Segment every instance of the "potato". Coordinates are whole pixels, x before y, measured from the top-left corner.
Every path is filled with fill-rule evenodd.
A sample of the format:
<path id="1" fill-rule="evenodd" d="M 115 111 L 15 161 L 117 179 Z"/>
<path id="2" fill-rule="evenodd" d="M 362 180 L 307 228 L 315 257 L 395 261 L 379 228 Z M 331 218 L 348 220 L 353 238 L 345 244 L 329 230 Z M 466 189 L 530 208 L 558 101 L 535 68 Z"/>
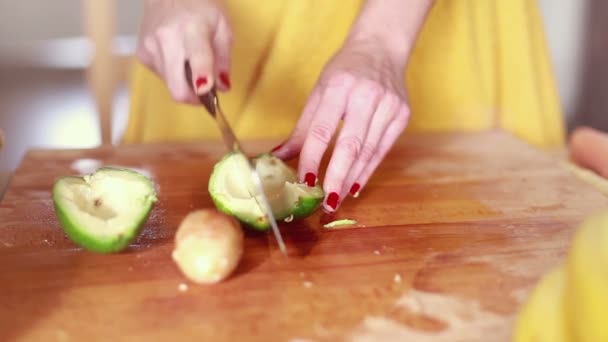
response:
<path id="1" fill-rule="evenodd" d="M 234 218 L 215 209 L 201 209 L 189 213 L 182 221 L 175 235 L 175 246 L 171 257 L 184 275 L 193 282 L 200 284 L 211 284 L 219 282 L 228 277 L 236 268 L 243 253 L 244 235 L 239 222 Z"/>

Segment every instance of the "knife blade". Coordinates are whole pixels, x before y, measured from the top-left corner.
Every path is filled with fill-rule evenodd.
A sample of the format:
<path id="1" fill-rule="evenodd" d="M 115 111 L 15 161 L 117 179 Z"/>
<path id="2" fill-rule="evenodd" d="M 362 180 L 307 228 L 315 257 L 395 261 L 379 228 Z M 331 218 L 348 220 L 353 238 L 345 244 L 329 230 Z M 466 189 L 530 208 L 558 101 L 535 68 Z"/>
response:
<path id="1" fill-rule="evenodd" d="M 215 120 L 219 127 L 225 144 L 230 151 L 237 151 L 245 156 L 253 183 L 258 193 L 257 196 L 250 193 L 270 223 L 273 233 L 280 249 L 283 254 L 287 255 L 286 248 L 277 223 L 266 195 L 265 195 L 261 179 L 253 163 L 245 154 L 240 143 L 234 133 L 224 115 L 220 107 L 215 85 L 208 93 L 198 96 L 199 100 L 210 114 Z M 185 61 L 185 72 L 187 81 L 192 89 L 192 73 L 189 61 Z"/>

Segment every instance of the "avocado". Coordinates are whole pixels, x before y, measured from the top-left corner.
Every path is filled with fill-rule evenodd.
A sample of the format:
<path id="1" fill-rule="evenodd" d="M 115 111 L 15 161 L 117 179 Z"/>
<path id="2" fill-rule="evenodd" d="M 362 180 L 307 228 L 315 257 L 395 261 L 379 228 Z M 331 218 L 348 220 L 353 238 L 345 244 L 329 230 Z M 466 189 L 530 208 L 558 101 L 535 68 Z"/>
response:
<path id="1" fill-rule="evenodd" d="M 208 189 L 211 197 L 218 210 L 233 216 L 246 225 L 256 230 L 265 231 L 270 230 L 270 224 L 266 216 L 253 195 L 257 192 L 249 172 L 248 161 L 245 155 L 237 151 L 232 151 L 227 154 L 219 161 L 215 165 L 209 180 Z M 315 212 L 320 206 L 325 194 L 319 184 L 311 188 L 306 184 L 298 181 L 296 172 L 280 159 L 270 154 L 261 154 L 251 159 L 260 177 L 265 194 L 268 200 L 274 216 L 277 221 L 305 218 Z"/>
<path id="2" fill-rule="evenodd" d="M 56 213 L 62 229 L 73 242 L 92 252 L 103 253 L 110 253 L 122 251 L 136 238 L 149 215 L 154 204 L 157 200 L 154 184 L 149 178 L 135 171 L 123 168 L 103 167 L 92 173 L 81 176 L 62 176 L 55 182 L 52 193 L 52 197 Z"/>

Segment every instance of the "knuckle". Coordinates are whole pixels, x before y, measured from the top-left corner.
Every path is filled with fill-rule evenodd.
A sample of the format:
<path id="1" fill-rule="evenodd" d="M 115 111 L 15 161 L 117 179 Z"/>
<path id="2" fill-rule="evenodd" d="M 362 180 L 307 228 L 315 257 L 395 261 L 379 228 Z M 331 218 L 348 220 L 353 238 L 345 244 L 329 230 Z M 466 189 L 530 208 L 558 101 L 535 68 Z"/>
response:
<path id="1" fill-rule="evenodd" d="M 158 39 L 162 41 L 171 39 L 174 30 L 173 30 L 171 26 L 164 25 L 157 28 L 154 34 Z"/>
<path id="2" fill-rule="evenodd" d="M 287 140 L 284 145 L 286 146 L 298 142 L 304 142 L 306 138 L 306 135 L 304 130 L 300 128 L 296 127 L 292 132 Z"/>
<path id="3" fill-rule="evenodd" d="M 228 45 L 233 45 L 234 41 L 234 36 L 233 31 L 229 28 L 227 28 L 226 31 L 225 38 L 226 36 L 226 41 Z"/>
<path id="4" fill-rule="evenodd" d="M 185 90 L 174 86 L 170 88 L 170 92 L 172 97 L 175 101 L 182 102 L 187 102 L 190 98 L 188 91 Z"/>
<path id="5" fill-rule="evenodd" d="M 148 53 L 153 53 L 155 49 L 156 40 L 155 36 L 151 35 L 147 36 L 143 39 L 143 46 L 144 50 L 150 52 Z"/>
<path id="6" fill-rule="evenodd" d="M 387 101 L 387 105 L 388 109 L 391 114 L 392 115 L 397 115 L 401 105 L 401 98 L 392 92 L 385 94 L 385 100 Z"/>
<path id="7" fill-rule="evenodd" d="M 378 83 L 374 81 L 368 80 L 365 80 L 361 81 L 361 89 L 365 94 L 367 96 L 375 98 L 379 96 L 383 91 L 383 86 Z"/>
<path id="8" fill-rule="evenodd" d="M 356 136 L 348 136 L 343 138 L 339 142 L 338 147 L 346 154 L 348 158 L 355 159 L 359 156 L 362 147 L 362 143 L 360 138 Z"/>
<path id="9" fill-rule="evenodd" d="M 349 72 L 343 71 L 338 71 L 331 74 L 328 78 L 326 83 L 327 87 L 332 88 L 347 87 L 351 85 L 355 82 L 355 76 Z"/>
<path id="10" fill-rule="evenodd" d="M 303 150 L 300 159 L 299 170 L 300 178 L 304 179 L 306 172 L 316 172 L 313 170 L 319 170 L 321 162 L 317 154 L 306 151 Z"/>
<path id="11" fill-rule="evenodd" d="M 399 129 L 399 131 L 403 131 L 407 125 L 409 120 L 410 115 L 410 111 L 408 106 L 402 106 L 401 108 L 394 119 L 394 123 Z"/>
<path id="12" fill-rule="evenodd" d="M 330 142 L 332 135 L 332 131 L 328 124 L 322 123 L 316 123 L 311 126 L 310 135 L 324 144 L 328 144 Z"/>
<path id="13" fill-rule="evenodd" d="M 367 163 L 371 160 L 375 153 L 376 149 L 375 145 L 369 143 L 365 143 L 363 146 L 359 155 L 359 159 L 363 162 Z"/>
<path id="14" fill-rule="evenodd" d="M 138 48 L 135 52 L 135 57 L 143 64 L 148 67 L 151 67 L 153 63 L 152 64 L 152 59 L 149 53 L 142 48 Z"/>
<path id="15" fill-rule="evenodd" d="M 405 105 L 404 104 L 401 108 L 401 109 L 399 112 L 399 116 L 401 116 L 403 121 L 404 120 L 406 121 L 409 119 L 410 115 L 410 107 Z"/>
<path id="16" fill-rule="evenodd" d="M 197 15 L 186 15 L 180 23 L 179 29 L 185 34 L 192 36 L 197 36 L 203 34 L 205 31 L 206 21 Z"/>
<path id="17" fill-rule="evenodd" d="M 377 104 L 380 96 L 383 91 L 382 87 L 376 83 L 372 81 L 364 80 L 366 81 L 361 81 L 350 98 L 350 103 L 354 112 L 348 113 L 347 114 L 361 115 L 367 112 L 373 112 L 374 108 Z"/>

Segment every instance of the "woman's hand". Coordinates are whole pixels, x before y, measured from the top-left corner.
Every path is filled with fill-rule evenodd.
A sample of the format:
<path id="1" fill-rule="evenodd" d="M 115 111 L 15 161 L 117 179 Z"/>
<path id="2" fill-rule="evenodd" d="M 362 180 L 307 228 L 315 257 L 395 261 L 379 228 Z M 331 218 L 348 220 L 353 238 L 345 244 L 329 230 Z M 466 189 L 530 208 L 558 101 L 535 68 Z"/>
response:
<path id="1" fill-rule="evenodd" d="M 164 80 L 174 100 L 185 103 L 198 103 L 195 94 L 203 94 L 210 90 L 214 83 L 219 90 L 227 91 L 230 87 L 229 75 L 230 69 L 230 52 L 232 44 L 232 31 L 223 10 L 215 0 L 145 0 L 145 10 L 137 50 L 137 57 Z M 192 86 L 187 83 L 184 66 L 188 59 L 192 70 Z"/>
<path id="2" fill-rule="evenodd" d="M 323 187 L 327 195 L 324 204 L 324 210 L 331 212 L 337 210 L 341 200 L 349 193 L 354 196 L 362 189 L 405 128 L 409 120 L 410 112 L 404 81 L 404 70 L 415 39 L 431 5 L 431 0 L 387 0 L 383 1 L 367 1 L 345 44 L 326 66 L 312 92 L 296 127 L 287 141 L 273 150 L 274 154 L 283 159 L 294 157 L 299 154 L 299 178 L 311 186 L 316 183 L 321 161 L 334 135 L 340 121 L 343 120 L 343 126 L 338 136 L 325 176 Z"/>
<path id="3" fill-rule="evenodd" d="M 325 205 L 326 210 L 335 211 L 341 201 L 347 194 L 356 195 L 365 184 L 406 126 L 410 114 L 403 79 L 403 66 L 392 62 L 388 52 L 372 41 L 346 44 L 327 65 L 311 95 L 300 119 L 290 138 L 273 153 L 282 158 L 290 158 L 300 153 L 299 176 L 311 186 L 316 182 L 321 160 L 342 118 L 344 123 L 336 141 L 335 149 L 329 163 L 323 186 L 327 194 Z"/>

